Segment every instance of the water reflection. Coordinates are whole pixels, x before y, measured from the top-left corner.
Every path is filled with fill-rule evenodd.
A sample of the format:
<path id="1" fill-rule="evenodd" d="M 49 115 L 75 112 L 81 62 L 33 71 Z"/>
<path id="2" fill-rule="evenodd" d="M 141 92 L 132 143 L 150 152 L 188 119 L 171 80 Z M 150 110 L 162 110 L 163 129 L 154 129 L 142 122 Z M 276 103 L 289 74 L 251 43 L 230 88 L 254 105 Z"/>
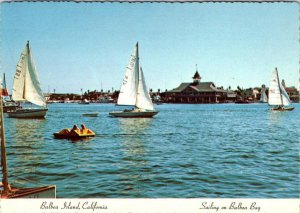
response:
<path id="1" fill-rule="evenodd" d="M 153 119 L 145 118 L 132 118 L 130 119 L 119 119 L 118 121 L 121 129 L 124 134 L 144 134 L 151 124 Z"/>
<path id="2" fill-rule="evenodd" d="M 10 159 L 13 164 L 14 172 L 20 174 L 27 173 L 31 173 L 35 171 L 38 166 L 43 160 L 42 150 L 44 146 L 44 134 L 46 126 L 46 120 L 36 119 L 32 119 L 28 120 L 24 119 L 10 119 L 6 129 L 7 129 L 7 140 L 10 148 L 11 146 L 10 152 L 14 153 L 14 158 Z M 20 162 L 16 165 L 15 162 Z M 22 170 L 19 170 L 20 167 Z"/>
<path id="3" fill-rule="evenodd" d="M 144 193 L 143 180 L 149 179 L 147 171 L 148 167 L 147 156 L 147 148 L 145 139 L 147 136 L 148 129 L 149 129 L 153 119 L 136 118 L 138 119 L 119 119 L 119 123 L 121 132 L 121 140 L 122 138 L 121 146 L 121 150 L 124 156 L 123 157 L 124 166 L 123 166 L 119 181 L 121 182 L 122 193 L 126 196 L 137 197 L 141 196 L 146 193 Z"/>
<path id="4" fill-rule="evenodd" d="M 144 143 L 143 138 L 147 136 L 147 131 L 152 121 L 152 119 L 142 118 L 137 118 L 135 119 L 119 119 L 119 123 L 122 136 L 122 140 L 123 148 L 124 153 L 129 156 L 137 154 L 143 154 L 145 150 L 144 149 Z"/>
<path id="5" fill-rule="evenodd" d="M 270 109 L 268 113 L 268 124 L 271 125 L 277 124 L 283 121 L 281 119 L 285 117 L 286 117 L 287 114 L 286 113 L 288 112 L 274 111 Z"/>

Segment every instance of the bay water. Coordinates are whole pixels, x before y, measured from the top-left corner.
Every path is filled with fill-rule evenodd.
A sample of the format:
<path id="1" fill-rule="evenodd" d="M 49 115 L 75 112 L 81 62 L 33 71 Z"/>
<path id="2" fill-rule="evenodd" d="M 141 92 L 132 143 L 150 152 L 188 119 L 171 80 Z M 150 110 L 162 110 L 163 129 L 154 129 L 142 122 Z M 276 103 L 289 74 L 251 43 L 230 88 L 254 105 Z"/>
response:
<path id="1" fill-rule="evenodd" d="M 46 185 L 57 185 L 57 198 L 237 198 L 299 198 L 299 172 L 300 104 L 294 104 L 295 110 L 288 112 L 272 112 L 267 104 L 209 104 L 205 105 L 175 104 L 164 104 L 155 106 L 160 112 L 153 118 L 113 118 L 108 116 L 109 112 L 119 109 L 113 104 L 50 104 L 46 119 L 23 119 L 5 118 L 6 139 L 9 182 L 13 185 L 19 187 L 28 187 Z M 54 138 L 53 133 L 65 128 L 71 128 L 76 123 L 79 127 L 82 122 L 96 133 L 95 137 L 80 141 L 63 140 Z M 85 117 L 81 114 L 99 112 L 99 117 Z"/>

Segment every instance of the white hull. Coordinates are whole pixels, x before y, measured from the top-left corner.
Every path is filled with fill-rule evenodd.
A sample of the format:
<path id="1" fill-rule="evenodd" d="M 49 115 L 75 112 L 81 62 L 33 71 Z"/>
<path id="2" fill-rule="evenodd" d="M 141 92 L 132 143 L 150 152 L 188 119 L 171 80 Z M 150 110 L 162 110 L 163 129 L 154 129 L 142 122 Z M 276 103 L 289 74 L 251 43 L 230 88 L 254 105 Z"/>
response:
<path id="1" fill-rule="evenodd" d="M 109 115 L 115 117 L 133 118 L 145 117 L 145 118 L 149 117 L 148 118 L 152 117 L 158 113 L 158 111 L 128 111 L 130 112 L 122 111 L 113 111 L 115 112 L 110 112 Z"/>
<path id="2" fill-rule="evenodd" d="M 48 110 L 49 109 L 21 109 L 12 112 L 8 112 L 8 117 L 13 118 L 44 118 Z"/>

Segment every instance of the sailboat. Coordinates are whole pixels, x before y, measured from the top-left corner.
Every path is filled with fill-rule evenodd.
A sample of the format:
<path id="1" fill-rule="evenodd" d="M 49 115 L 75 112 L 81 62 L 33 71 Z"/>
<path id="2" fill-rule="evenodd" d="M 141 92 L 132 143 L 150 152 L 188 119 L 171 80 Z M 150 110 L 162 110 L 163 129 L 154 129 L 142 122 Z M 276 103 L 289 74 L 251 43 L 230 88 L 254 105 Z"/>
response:
<path id="1" fill-rule="evenodd" d="M 46 100 L 41 89 L 40 84 L 30 47 L 28 41 L 27 43 L 24 50 L 21 54 L 21 56 L 16 68 L 16 72 L 14 77 L 12 93 L 12 99 L 17 102 L 29 102 L 35 105 L 42 107 L 43 108 L 28 108 L 18 109 L 12 112 L 8 112 L 8 117 L 17 118 L 44 118 L 47 112 Z"/>
<path id="2" fill-rule="evenodd" d="M 8 181 L 8 174 L 6 156 L 5 134 L 4 124 L 3 103 L 2 93 L 0 93 L 0 102 L 1 132 L 1 156 L 2 178 L 2 182 L 0 182 L 0 198 L 52 198 L 56 198 L 56 186 L 54 185 L 37 187 L 33 188 L 17 188 L 10 185 Z"/>
<path id="3" fill-rule="evenodd" d="M 152 117 L 159 112 L 154 110 L 154 106 L 146 86 L 144 75 L 142 69 L 139 64 L 139 57 L 138 42 L 135 46 L 128 65 L 126 69 L 124 78 L 121 87 L 120 92 L 118 98 L 117 105 L 126 106 L 130 106 L 135 107 L 130 110 L 126 109 L 123 111 L 114 111 L 109 113 L 110 116 L 117 117 L 126 117 L 130 118 L 141 117 Z"/>
<path id="4" fill-rule="evenodd" d="M 260 102 L 263 103 L 267 103 L 268 102 L 268 98 L 266 94 L 266 89 L 264 88 L 262 88 L 261 93 Z"/>
<path id="5" fill-rule="evenodd" d="M 6 81 L 5 74 L 4 72 L 3 77 L 2 90 L 1 90 L 3 98 L 3 108 L 4 113 L 9 111 L 13 111 L 17 109 L 18 108 L 18 104 L 14 102 L 10 99 L 8 91 L 6 85 Z M 5 96 L 6 98 L 5 100 L 4 98 Z"/>
<path id="6" fill-rule="evenodd" d="M 280 83 L 277 69 L 276 67 L 272 74 L 272 77 L 270 81 L 269 95 L 269 99 L 268 101 L 269 105 L 276 106 L 275 108 L 272 108 L 272 110 L 277 111 L 290 111 L 294 109 L 295 108 L 291 106 L 291 102 L 287 93 L 281 83 Z"/>

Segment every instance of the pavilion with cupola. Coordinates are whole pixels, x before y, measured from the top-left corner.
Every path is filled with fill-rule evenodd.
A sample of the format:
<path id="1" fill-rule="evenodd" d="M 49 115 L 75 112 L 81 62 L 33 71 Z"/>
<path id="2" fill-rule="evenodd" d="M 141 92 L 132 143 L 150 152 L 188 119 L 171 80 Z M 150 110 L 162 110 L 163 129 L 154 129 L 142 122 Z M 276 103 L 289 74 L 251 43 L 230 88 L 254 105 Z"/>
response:
<path id="1" fill-rule="evenodd" d="M 221 103 L 225 102 L 227 93 L 226 91 L 220 88 L 217 88 L 213 82 L 201 82 L 201 77 L 198 71 L 197 64 L 196 67 L 196 71 L 193 77 L 192 76 L 193 82 L 185 83 L 181 83 L 178 87 L 173 89 L 169 91 L 167 91 L 162 94 L 164 97 L 164 101 L 168 103 L 193 103 L 197 104 L 206 103 Z"/>

